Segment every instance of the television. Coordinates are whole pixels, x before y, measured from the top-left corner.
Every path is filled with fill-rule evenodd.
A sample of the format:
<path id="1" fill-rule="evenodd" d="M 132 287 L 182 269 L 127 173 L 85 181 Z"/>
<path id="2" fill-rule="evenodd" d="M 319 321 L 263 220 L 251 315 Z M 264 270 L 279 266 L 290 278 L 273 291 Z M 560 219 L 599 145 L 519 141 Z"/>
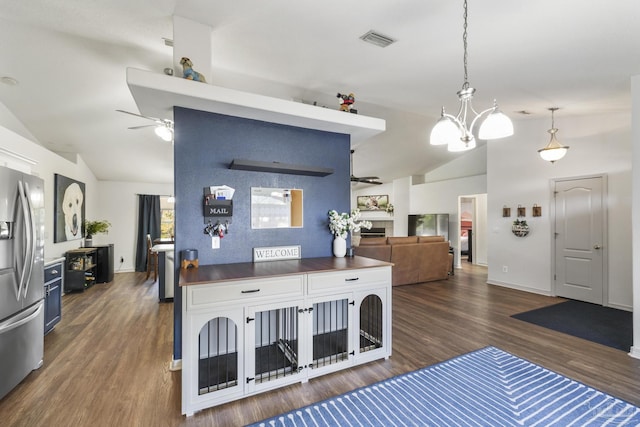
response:
<path id="1" fill-rule="evenodd" d="M 408 236 L 444 236 L 445 241 L 449 241 L 449 214 L 417 214 L 408 216 Z"/>

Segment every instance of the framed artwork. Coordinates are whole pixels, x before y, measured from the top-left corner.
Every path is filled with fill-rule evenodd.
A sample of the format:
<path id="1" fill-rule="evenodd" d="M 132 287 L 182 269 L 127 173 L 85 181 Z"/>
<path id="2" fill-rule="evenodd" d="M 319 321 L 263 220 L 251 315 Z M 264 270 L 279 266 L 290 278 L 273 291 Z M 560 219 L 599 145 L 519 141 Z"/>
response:
<path id="1" fill-rule="evenodd" d="M 64 242 L 65 241 L 81 239 L 83 235 L 83 221 L 85 217 L 85 184 L 59 174 L 55 174 L 55 192 L 54 196 L 55 202 L 54 211 L 54 243 Z"/>
<path id="2" fill-rule="evenodd" d="M 357 196 L 357 208 L 362 211 L 368 210 L 372 211 L 379 210 L 386 211 L 387 207 L 389 204 L 389 199 L 388 195 L 368 195 L 364 196 Z"/>

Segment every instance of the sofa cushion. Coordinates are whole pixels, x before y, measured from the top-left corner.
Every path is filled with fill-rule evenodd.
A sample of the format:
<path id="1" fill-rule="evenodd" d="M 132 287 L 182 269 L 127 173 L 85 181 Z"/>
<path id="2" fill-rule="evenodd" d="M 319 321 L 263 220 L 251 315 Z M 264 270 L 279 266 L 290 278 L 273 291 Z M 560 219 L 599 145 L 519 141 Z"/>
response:
<path id="1" fill-rule="evenodd" d="M 417 243 L 400 244 L 388 245 L 391 249 L 391 261 L 394 265 L 392 269 L 392 285 L 394 286 L 419 283 L 419 279 L 420 265 L 424 262 L 419 246 L 426 246 Z"/>
<path id="2" fill-rule="evenodd" d="M 361 238 L 360 241 L 359 246 L 380 245 L 384 245 L 388 242 L 386 237 L 368 237 L 366 238 Z"/>
<path id="3" fill-rule="evenodd" d="M 416 266 L 418 273 L 418 281 L 423 282 L 447 279 L 451 268 L 451 254 L 449 254 L 449 243 L 444 241 L 425 244 L 419 244 L 419 249 L 421 260 Z"/>
<path id="4" fill-rule="evenodd" d="M 418 236 L 418 242 L 421 243 L 426 243 L 441 242 L 445 241 L 443 236 Z"/>
<path id="5" fill-rule="evenodd" d="M 387 243 L 392 245 L 403 244 L 413 244 L 418 243 L 418 237 L 416 236 L 410 236 L 406 237 L 388 237 L 387 239 Z"/>

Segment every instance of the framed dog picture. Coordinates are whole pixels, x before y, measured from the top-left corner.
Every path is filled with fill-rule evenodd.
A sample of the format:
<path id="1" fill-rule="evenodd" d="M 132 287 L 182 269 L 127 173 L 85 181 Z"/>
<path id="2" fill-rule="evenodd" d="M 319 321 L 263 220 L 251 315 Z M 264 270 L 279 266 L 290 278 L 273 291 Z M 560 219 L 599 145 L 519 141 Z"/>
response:
<path id="1" fill-rule="evenodd" d="M 85 184 L 59 174 L 55 174 L 55 192 L 54 196 L 55 200 L 54 233 L 54 243 L 80 239 L 83 237 L 83 222 L 85 218 Z"/>

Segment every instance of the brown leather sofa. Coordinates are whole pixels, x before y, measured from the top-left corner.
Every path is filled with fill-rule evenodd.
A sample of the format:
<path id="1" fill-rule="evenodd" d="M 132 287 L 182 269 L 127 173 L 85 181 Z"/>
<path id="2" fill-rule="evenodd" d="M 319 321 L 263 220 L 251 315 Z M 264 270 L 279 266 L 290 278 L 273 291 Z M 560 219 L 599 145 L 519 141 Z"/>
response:
<path id="1" fill-rule="evenodd" d="M 446 279 L 452 271 L 453 255 L 449 253 L 449 243 L 445 241 L 443 236 L 408 236 L 410 237 L 362 238 L 358 247 L 355 248 L 355 255 L 376 259 L 393 263 L 392 274 L 392 285 L 394 286 Z"/>

